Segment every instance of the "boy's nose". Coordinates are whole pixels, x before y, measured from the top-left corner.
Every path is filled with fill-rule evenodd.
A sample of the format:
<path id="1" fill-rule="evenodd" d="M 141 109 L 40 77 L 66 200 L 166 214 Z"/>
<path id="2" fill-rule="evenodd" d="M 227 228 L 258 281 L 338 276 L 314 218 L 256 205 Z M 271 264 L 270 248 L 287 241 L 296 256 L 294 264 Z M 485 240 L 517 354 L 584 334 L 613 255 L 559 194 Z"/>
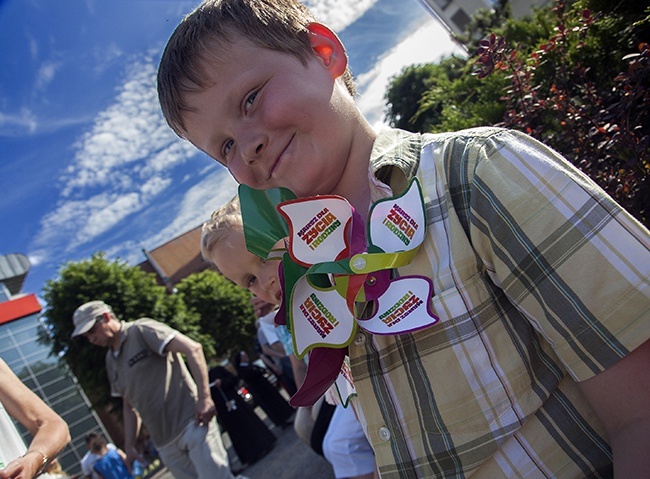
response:
<path id="1" fill-rule="evenodd" d="M 264 151 L 267 142 L 266 138 L 262 135 L 255 135 L 247 139 L 248 140 L 242 145 L 241 152 L 243 157 L 247 164 L 251 164 L 261 157 Z"/>

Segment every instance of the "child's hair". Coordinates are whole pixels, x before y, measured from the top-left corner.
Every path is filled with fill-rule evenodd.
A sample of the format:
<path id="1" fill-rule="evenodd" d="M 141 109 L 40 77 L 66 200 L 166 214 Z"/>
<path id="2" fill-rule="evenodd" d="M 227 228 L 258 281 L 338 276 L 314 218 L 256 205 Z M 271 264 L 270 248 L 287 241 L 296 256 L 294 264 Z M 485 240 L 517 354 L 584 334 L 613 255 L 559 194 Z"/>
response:
<path id="1" fill-rule="evenodd" d="M 234 230 L 243 232 L 243 224 L 238 196 L 235 196 L 233 199 L 212 213 L 210 220 L 204 223 L 202 227 L 201 246 L 201 252 L 204 259 L 211 262 L 210 255 L 213 247 L 227 235 L 229 231 Z"/>
<path id="2" fill-rule="evenodd" d="M 91 443 L 91 447 L 90 448 L 92 452 L 96 454 L 102 452 L 106 446 L 107 442 L 105 438 L 101 435 L 97 435 L 92 441 Z"/>
<path id="3" fill-rule="evenodd" d="M 99 436 L 99 434 L 95 432 L 91 432 L 87 434 L 85 441 L 87 447 L 90 447 L 91 443 Z"/>
<path id="4" fill-rule="evenodd" d="M 212 82 L 204 66 L 219 59 L 219 51 L 240 37 L 244 38 L 261 47 L 292 54 L 305 64 L 312 53 L 307 26 L 316 20 L 307 8 L 296 0 L 205 0 L 201 5 L 183 19 L 171 36 L 164 51 L 159 65 L 157 82 L 159 99 L 163 113 L 168 123 L 177 135 L 184 137 L 186 133 L 182 112 L 191 110 L 185 101 L 185 94 L 199 92 L 209 88 Z M 347 67 L 342 79 L 351 95 L 355 96 L 355 86 L 351 71 Z"/>
<path id="5" fill-rule="evenodd" d="M 43 472 L 61 478 L 68 478 L 70 477 L 66 474 L 57 458 L 53 458 L 44 468 Z"/>

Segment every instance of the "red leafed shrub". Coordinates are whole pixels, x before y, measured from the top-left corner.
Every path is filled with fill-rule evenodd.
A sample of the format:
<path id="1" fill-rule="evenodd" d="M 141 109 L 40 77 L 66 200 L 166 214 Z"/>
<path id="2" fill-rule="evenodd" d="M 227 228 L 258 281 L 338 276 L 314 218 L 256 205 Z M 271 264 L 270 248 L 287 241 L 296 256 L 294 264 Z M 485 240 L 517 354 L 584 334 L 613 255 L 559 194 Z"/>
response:
<path id="1" fill-rule="evenodd" d="M 481 79 L 494 75 L 504 75 L 508 82 L 503 99 L 507 106 L 501 126 L 524 131 L 553 147 L 590 176 L 618 202 L 645 225 L 649 225 L 650 183 L 648 176 L 650 169 L 650 45 L 645 42 L 638 43 L 636 51 L 623 56 L 625 71 L 612 73 L 608 81 L 603 81 L 603 66 L 587 61 L 594 56 L 583 54 L 584 50 L 595 51 L 599 46 L 591 37 L 592 30 L 599 28 L 600 14 L 594 14 L 588 9 L 567 9 L 567 0 L 558 0 L 553 7 L 557 22 L 551 36 L 532 51 L 510 44 L 505 37 L 493 34 L 481 41 L 474 60 L 474 74 Z"/>

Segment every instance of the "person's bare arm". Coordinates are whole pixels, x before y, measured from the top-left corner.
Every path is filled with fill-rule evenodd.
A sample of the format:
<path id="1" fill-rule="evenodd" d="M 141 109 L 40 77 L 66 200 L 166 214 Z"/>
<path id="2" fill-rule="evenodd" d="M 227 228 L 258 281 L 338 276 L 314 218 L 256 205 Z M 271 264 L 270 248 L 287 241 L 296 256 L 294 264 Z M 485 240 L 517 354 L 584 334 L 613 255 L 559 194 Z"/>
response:
<path id="1" fill-rule="evenodd" d="M 579 384 L 607 431 L 608 439 L 613 451 L 615 478 L 650 478 L 650 339 L 609 369 L 586 381 Z"/>
<path id="2" fill-rule="evenodd" d="M 189 369 L 197 386 L 198 399 L 196 409 L 196 423 L 207 425 L 216 414 L 216 409 L 210 393 L 207 365 L 201 344 L 178 332 L 174 337 L 167 345 L 165 349 L 166 352 L 176 352 L 184 355 Z"/>
<path id="3" fill-rule="evenodd" d="M 267 368 L 271 371 L 277 376 L 280 376 L 282 372 L 281 371 L 272 361 L 269 357 L 263 354 L 264 355 L 260 355 L 260 358 Z"/>
<path id="4" fill-rule="evenodd" d="M 262 350 L 267 356 L 279 358 L 284 358 L 286 355 L 285 349 L 280 341 L 277 341 L 272 344 L 266 344 L 262 345 Z"/>
<path id="5" fill-rule="evenodd" d="M 299 388 L 302 384 L 306 375 L 306 364 L 303 360 L 296 357 L 295 354 L 290 354 L 289 356 L 291 363 L 292 369 L 294 376 L 294 382 Z"/>
<path id="6" fill-rule="evenodd" d="M 141 419 L 138 412 L 135 409 L 130 403 L 126 397 L 123 397 L 123 416 L 124 426 L 125 448 L 126 457 L 124 460 L 130 471 L 134 460 L 140 459 L 140 454 L 136 447 L 141 425 Z"/>
<path id="7" fill-rule="evenodd" d="M 29 430 L 33 437 L 26 454 L 10 462 L 0 473 L 0 479 L 21 478 L 33 478 L 44 466 L 44 460 L 50 460 L 58 455 L 71 440 L 67 423 L 19 380 L 4 361 L 0 359 L 0 399 L 9 414 Z"/>
<path id="8" fill-rule="evenodd" d="M 121 457 L 124 462 L 126 463 L 127 457 L 126 453 L 122 450 L 118 448 L 116 448 L 116 450 L 117 454 Z"/>

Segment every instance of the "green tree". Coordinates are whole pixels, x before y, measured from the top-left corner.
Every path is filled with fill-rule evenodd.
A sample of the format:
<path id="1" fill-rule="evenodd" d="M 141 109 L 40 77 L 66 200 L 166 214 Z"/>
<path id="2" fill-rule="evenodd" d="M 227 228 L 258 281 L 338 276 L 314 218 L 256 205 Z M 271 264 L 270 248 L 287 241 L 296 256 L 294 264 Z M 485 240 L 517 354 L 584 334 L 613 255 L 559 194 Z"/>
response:
<path id="1" fill-rule="evenodd" d="M 387 121 L 393 126 L 414 131 L 451 131 L 475 126 L 496 125 L 523 131 L 556 149 L 593 179 L 618 202 L 645 225 L 649 224 L 648 207 L 650 203 L 650 94 L 650 47 L 647 42 L 650 35 L 650 6 L 641 9 L 635 2 L 608 2 L 604 0 L 557 0 L 549 7 L 535 10 L 529 18 L 519 20 L 509 19 L 503 1 L 494 12 L 482 12 L 472 24 L 474 31 L 464 39 L 469 53 L 468 58 L 446 59 L 436 65 L 420 65 L 408 68 L 392 80 L 387 93 Z M 476 31 L 486 35 L 475 50 Z"/>
<path id="2" fill-rule="evenodd" d="M 189 310 L 200 315 L 201 330 L 212 338 L 217 354 L 221 357 L 228 357 L 233 353 L 240 350 L 250 350 L 254 340 L 256 330 L 254 313 L 250 302 L 251 294 L 246 290 L 236 285 L 212 269 L 190 275 L 176 285 L 178 293 L 183 299 Z"/>
<path id="3" fill-rule="evenodd" d="M 52 346 L 54 351 L 67 361 L 87 395 L 96 406 L 108 404 L 111 398 L 106 374 L 104 358 L 106 349 L 91 345 L 83 339 L 70 339 L 73 330 L 72 316 L 75 309 L 86 301 L 102 300 L 112 307 L 117 317 L 126 321 L 149 317 L 166 323 L 203 344 L 207 354 L 213 354 L 212 344 L 207 336 L 201 333 L 198 314 L 188 311 L 180 297 L 166 294 L 165 288 L 157 284 L 155 276 L 118 260 L 110 262 L 103 253 L 96 253 L 90 259 L 67 263 L 61 267 L 57 279 L 47 280 L 44 290 L 45 309 L 44 314 L 50 335 L 40 339 Z M 113 406 L 120 410 L 121 403 L 113 401 Z"/>
<path id="4" fill-rule="evenodd" d="M 429 103 L 425 109 L 421 109 L 420 105 L 423 97 L 423 93 L 435 87 L 440 83 L 447 80 L 446 72 L 441 66 L 433 64 L 412 65 L 403 69 L 400 75 L 392 79 L 385 95 L 385 99 L 387 104 L 386 117 L 392 126 L 411 131 L 428 131 L 432 125 L 439 123 L 442 104 Z"/>

